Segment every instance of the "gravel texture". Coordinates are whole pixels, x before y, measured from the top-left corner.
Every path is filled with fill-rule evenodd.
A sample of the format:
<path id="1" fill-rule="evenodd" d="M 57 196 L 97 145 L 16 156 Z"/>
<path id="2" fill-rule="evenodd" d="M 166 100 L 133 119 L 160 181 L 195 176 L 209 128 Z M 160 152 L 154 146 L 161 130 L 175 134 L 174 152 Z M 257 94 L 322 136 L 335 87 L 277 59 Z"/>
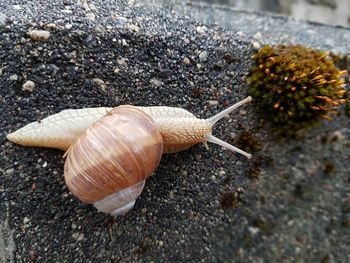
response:
<path id="1" fill-rule="evenodd" d="M 207 6 L 134 1 L 28 1 L 9 1 L 0 4 L 0 124 L 1 155 L 0 167 L 0 262 L 214 262 L 350 262 L 350 118 L 342 114 L 332 122 L 325 122 L 299 139 L 278 138 L 272 132 L 268 122 L 264 121 L 250 104 L 215 126 L 215 135 L 254 153 L 252 161 L 211 144 L 208 151 L 200 144 L 184 152 L 165 156 L 156 172 L 148 181 L 133 210 L 124 216 L 114 219 L 81 202 L 69 193 L 64 183 L 62 152 L 57 150 L 21 147 L 7 141 L 4 135 L 28 123 L 64 109 L 126 104 L 143 105 L 164 105 L 182 107 L 201 117 L 208 117 L 246 96 L 247 90 L 245 80 L 251 66 L 251 55 L 263 43 L 297 43 L 344 53 L 350 50 L 350 29 L 297 21 L 284 17 Z M 33 39 L 33 30 L 42 30 L 41 37 Z"/>

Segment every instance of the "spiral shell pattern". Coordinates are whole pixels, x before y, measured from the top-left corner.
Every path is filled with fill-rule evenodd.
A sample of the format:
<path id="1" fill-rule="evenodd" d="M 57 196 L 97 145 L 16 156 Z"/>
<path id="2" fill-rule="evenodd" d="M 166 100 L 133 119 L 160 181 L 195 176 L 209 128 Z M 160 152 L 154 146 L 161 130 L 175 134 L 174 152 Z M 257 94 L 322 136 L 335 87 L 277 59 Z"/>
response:
<path id="1" fill-rule="evenodd" d="M 104 199 L 112 204 L 110 196 L 126 189 L 134 192 L 130 195 L 131 199 L 136 199 L 141 192 L 144 184 L 144 180 L 152 174 L 159 164 L 163 150 L 163 140 L 152 118 L 140 110 L 133 106 L 121 106 L 113 109 L 100 119 L 94 123 L 86 131 L 67 151 L 64 171 L 66 184 L 71 192 L 81 200 L 88 203 L 96 203 Z M 128 204 L 132 207 L 134 200 L 125 200 L 125 198 L 118 198 L 123 200 L 123 204 L 115 204 L 114 210 Z M 137 191 L 132 190 L 136 184 Z"/>

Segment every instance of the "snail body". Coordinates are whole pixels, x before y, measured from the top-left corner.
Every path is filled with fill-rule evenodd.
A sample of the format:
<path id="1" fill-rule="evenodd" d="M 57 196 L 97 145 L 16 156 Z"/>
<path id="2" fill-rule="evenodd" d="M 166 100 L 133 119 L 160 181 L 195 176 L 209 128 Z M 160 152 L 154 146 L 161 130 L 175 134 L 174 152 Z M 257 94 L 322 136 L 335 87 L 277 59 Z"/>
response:
<path id="1" fill-rule="evenodd" d="M 125 105 L 114 108 L 92 108 L 73 110 L 66 110 L 48 117 L 39 122 L 32 123 L 8 135 L 9 140 L 25 146 L 32 146 L 56 148 L 66 150 L 66 158 L 64 170 L 66 183 L 70 191 L 82 201 L 94 204 L 100 211 L 114 215 L 124 214 L 133 207 L 135 201 L 142 191 L 146 180 L 156 169 L 163 153 L 172 153 L 184 150 L 197 143 L 202 143 L 206 145 L 208 141 L 218 144 L 228 149 L 243 154 L 250 159 L 251 155 L 217 138 L 212 135 L 212 128 L 215 123 L 238 107 L 250 101 L 251 97 L 246 98 L 208 119 L 200 119 L 184 109 L 160 106 L 152 107 L 141 107 Z"/>
<path id="2" fill-rule="evenodd" d="M 54 148 L 66 151 L 92 124 L 110 112 L 114 108 L 106 107 L 99 107 L 95 108 L 73 109 L 64 110 L 58 113 L 48 116 L 42 120 L 30 123 L 14 132 L 7 135 L 7 139 L 15 143 L 25 146 Z M 146 107 L 132 106 L 148 114 L 154 120 L 164 136 L 169 139 L 169 144 L 174 144 L 171 134 L 176 134 L 175 137 L 179 134 L 181 130 L 187 132 L 185 127 L 192 127 L 194 124 L 203 123 L 204 120 L 198 119 L 191 113 L 186 110 L 180 108 L 163 106 L 156 106 Z M 168 150 L 167 144 L 165 148 L 165 153 L 170 153 L 175 151 Z M 187 128 L 188 132 L 192 131 Z"/>

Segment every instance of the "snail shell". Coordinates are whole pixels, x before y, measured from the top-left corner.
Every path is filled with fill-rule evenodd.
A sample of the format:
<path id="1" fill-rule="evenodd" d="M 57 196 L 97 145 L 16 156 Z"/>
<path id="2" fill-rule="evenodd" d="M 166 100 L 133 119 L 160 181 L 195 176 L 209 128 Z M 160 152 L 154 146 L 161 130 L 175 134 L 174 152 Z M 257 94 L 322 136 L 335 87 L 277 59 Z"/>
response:
<path id="1" fill-rule="evenodd" d="M 64 170 L 66 184 L 71 192 L 81 200 L 88 203 L 94 203 L 95 207 L 104 212 L 114 215 L 125 213 L 134 205 L 135 201 L 142 191 L 145 181 L 154 171 L 160 162 L 163 151 L 163 139 L 154 122 L 147 114 L 133 106 L 121 106 L 111 110 L 108 114 L 94 123 L 86 131 L 68 150 Z"/>
<path id="2" fill-rule="evenodd" d="M 214 124 L 240 106 L 252 100 L 250 96 L 208 119 L 199 119 L 185 109 L 160 106 L 150 107 L 120 106 L 114 109 L 108 108 L 92 108 L 73 110 L 66 110 L 48 117 L 39 122 L 32 123 L 6 136 L 9 140 L 25 146 L 51 147 L 66 150 L 65 179 L 68 187 L 72 193 L 85 202 L 92 203 L 101 211 L 115 215 L 123 214 L 133 207 L 135 201 L 142 191 L 146 180 L 154 171 L 158 165 L 163 153 L 171 153 L 184 150 L 197 143 L 203 143 L 207 148 L 207 142 L 211 142 L 222 146 L 230 150 L 251 158 L 251 155 L 219 139 L 212 135 L 212 128 Z"/>

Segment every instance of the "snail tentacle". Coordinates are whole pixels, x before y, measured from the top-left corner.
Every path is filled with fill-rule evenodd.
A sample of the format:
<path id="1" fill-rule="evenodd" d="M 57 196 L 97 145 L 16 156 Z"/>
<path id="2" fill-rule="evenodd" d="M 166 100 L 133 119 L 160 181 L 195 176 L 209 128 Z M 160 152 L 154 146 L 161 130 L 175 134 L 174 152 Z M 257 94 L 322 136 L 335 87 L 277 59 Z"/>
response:
<path id="1" fill-rule="evenodd" d="M 212 117 L 208 118 L 207 120 L 212 126 L 217 122 L 224 117 L 228 115 L 234 110 L 243 105 L 253 100 L 251 96 L 248 96 L 248 97 L 238 102 L 226 109 L 220 112 Z"/>
<path id="2" fill-rule="evenodd" d="M 220 112 L 212 117 L 207 119 L 207 121 L 211 127 L 221 119 L 229 114 L 234 110 L 243 105 L 251 101 L 253 97 L 249 96 L 243 100 L 240 101 L 226 109 Z M 248 153 L 214 136 L 211 133 L 207 135 L 207 141 L 217 144 L 225 148 L 230 150 L 241 154 L 245 156 L 249 159 L 251 158 L 251 154 Z M 208 148 L 207 144 L 205 148 Z"/>
<path id="3" fill-rule="evenodd" d="M 208 137 L 208 141 L 221 146 L 227 149 L 241 154 L 245 156 L 249 159 L 251 159 L 252 155 L 230 144 L 210 134 Z"/>

